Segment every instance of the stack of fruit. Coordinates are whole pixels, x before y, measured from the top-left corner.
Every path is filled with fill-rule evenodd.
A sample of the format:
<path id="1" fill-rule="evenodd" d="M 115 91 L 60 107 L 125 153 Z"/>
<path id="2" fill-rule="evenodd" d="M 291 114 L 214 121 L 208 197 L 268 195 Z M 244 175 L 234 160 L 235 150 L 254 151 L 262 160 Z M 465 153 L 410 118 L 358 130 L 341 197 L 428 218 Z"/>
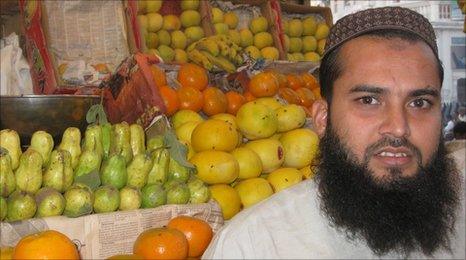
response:
<path id="1" fill-rule="evenodd" d="M 279 73 L 267 72 L 262 72 L 251 79 L 248 91 L 255 94 L 250 102 L 240 106 L 236 114 L 220 113 L 212 115 L 206 119 L 201 115 L 191 110 L 179 110 L 170 119 L 178 139 L 188 147 L 188 160 L 196 166 L 197 177 L 209 185 L 212 197 L 220 204 L 225 219 L 230 219 L 243 208 L 249 207 L 265 199 L 274 193 L 278 192 L 312 176 L 313 160 L 317 152 L 318 142 L 318 137 L 312 130 L 305 128 L 306 116 L 305 107 L 294 104 L 288 104 L 282 100 L 275 98 L 280 88 L 278 77 Z"/>
<path id="2" fill-rule="evenodd" d="M 329 27 L 324 21 L 318 22 L 314 16 L 309 16 L 302 19 L 297 18 L 291 19 L 283 19 L 282 25 L 284 33 L 283 37 L 285 50 L 287 53 L 287 59 L 291 61 L 319 61 L 325 46 L 325 42 L 329 32 Z"/>
<path id="3" fill-rule="evenodd" d="M 182 63 L 187 62 L 187 55 L 185 50 L 188 45 L 204 37 L 204 31 L 201 25 L 201 15 L 199 11 L 199 0 L 181 0 L 180 5 L 182 11 L 180 16 L 169 14 L 162 16 L 159 12 L 163 4 L 162 0 L 145 1 L 141 0 L 137 2 L 139 11 L 138 20 L 141 31 L 144 36 L 148 53 L 154 53 L 162 57 L 165 62 L 169 62 L 174 61 Z"/>
<path id="4" fill-rule="evenodd" d="M 14 221 L 38 217 L 56 216 L 62 214 L 71 217 L 76 217 L 88 214 L 143 208 L 151 208 L 166 204 L 204 203 L 209 200 L 210 194 L 203 182 L 194 177 L 184 155 L 176 148 L 181 146 L 174 136 L 156 136 L 145 142 L 145 135 L 142 127 L 137 124 L 129 125 L 125 122 L 116 124 L 88 125 L 82 141 L 80 129 L 71 126 L 65 130 L 60 144 L 55 147 L 51 135 L 43 131 L 38 131 L 33 134 L 29 148 L 23 154 L 17 132 L 6 128 L 0 132 L 1 153 L 0 158 L 0 206 L 1 220 Z"/>

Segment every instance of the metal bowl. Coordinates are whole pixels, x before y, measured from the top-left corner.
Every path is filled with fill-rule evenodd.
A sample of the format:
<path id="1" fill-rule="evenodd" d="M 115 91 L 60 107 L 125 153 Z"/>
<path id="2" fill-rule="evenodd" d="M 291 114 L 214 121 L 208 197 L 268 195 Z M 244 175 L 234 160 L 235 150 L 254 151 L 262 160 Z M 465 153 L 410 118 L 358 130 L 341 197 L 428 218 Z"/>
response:
<path id="1" fill-rule="evenodd" d="M 86 128 L 87 124 L 86 119 L 86 113 L 91 106 L 100 102 L 100 96 L 74 95 L 25 95 L 21 96 L 0 96 L 0 129 L 11 129 L 17 131 L 20 136 L 22 146 L 28 146 L 32 135 L 35 131 L 44 130 L 52 135 L 56 144 L 60 143 L 62 134 L 67 127 L 76 127 L 80 129 L 82 133 Z"/>

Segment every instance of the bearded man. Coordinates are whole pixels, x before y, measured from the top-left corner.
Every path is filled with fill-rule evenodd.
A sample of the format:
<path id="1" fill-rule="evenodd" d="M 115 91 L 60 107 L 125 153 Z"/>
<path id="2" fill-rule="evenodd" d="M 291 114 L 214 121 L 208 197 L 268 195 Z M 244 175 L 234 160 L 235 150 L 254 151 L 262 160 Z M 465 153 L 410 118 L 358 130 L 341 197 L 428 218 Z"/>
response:
<path id="1" fill-rule="evenodd" d="M 242 258 L 268 259 L 273 258 L 295 259 L 300 258 L 362 259 L 367 258 L 418 258 L 465 259 L 464 169 L 457 170 L 454 160 L 447 155 L 442 137 L 441 114 L 441 87 L 443 79 L 443 69 L 440 61 L 433 28 L 426 18 L 412 10 L 396 7 L 385 7 L 363 11 L 343 17 L 331 29 L 320 68 L 320 77 L 323 100 L 315 102 L 312 109 L 314 129 L 321 136 L 319 166 L 316 177 L 289 188 L 256 205 L 241 212 L 220 230 L 203 256 L 207 259 Z"/>

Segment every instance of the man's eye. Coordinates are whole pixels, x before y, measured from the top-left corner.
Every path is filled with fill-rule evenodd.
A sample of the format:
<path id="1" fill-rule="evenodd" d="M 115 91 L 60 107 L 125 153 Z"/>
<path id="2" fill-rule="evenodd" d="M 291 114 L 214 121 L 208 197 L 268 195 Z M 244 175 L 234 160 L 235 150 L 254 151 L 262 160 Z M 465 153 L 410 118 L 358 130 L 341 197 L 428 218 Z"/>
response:
<path id="1" fill-rule="evenodd" d="M 359 102 L 361 102 L 363 104 L 372 105 L 377 104 L 379 103 L 377 99 L 373 97 L 369 96 L 367 96 L 359 98 Z"/>
<path id="2" fill-rule="evenodd" d="M 409 104 L 409 106 L 417 108 L 427 108 L 431 106 L 432 104 L 433 103 L 428 100 L 424 99 L 417 99 L 413 101 Z"/>

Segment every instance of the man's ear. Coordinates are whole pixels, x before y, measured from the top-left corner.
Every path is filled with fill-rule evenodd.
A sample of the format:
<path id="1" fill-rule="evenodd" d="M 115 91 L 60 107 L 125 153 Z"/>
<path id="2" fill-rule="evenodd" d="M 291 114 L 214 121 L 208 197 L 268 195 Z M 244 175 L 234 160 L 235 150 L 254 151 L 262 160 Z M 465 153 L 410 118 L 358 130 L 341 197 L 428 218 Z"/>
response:
<path id="1" fill-rule="evenodd" d="M 312 109 L 311 114 L 312 112 L 313 125 L 315 132 L 319 135 L 317 136 L 321 137 L 324 135 L 327 124 L 328 108 L 328 104 L 325 100 L 322 99 L 315 101 L 312 106 Z"/>

